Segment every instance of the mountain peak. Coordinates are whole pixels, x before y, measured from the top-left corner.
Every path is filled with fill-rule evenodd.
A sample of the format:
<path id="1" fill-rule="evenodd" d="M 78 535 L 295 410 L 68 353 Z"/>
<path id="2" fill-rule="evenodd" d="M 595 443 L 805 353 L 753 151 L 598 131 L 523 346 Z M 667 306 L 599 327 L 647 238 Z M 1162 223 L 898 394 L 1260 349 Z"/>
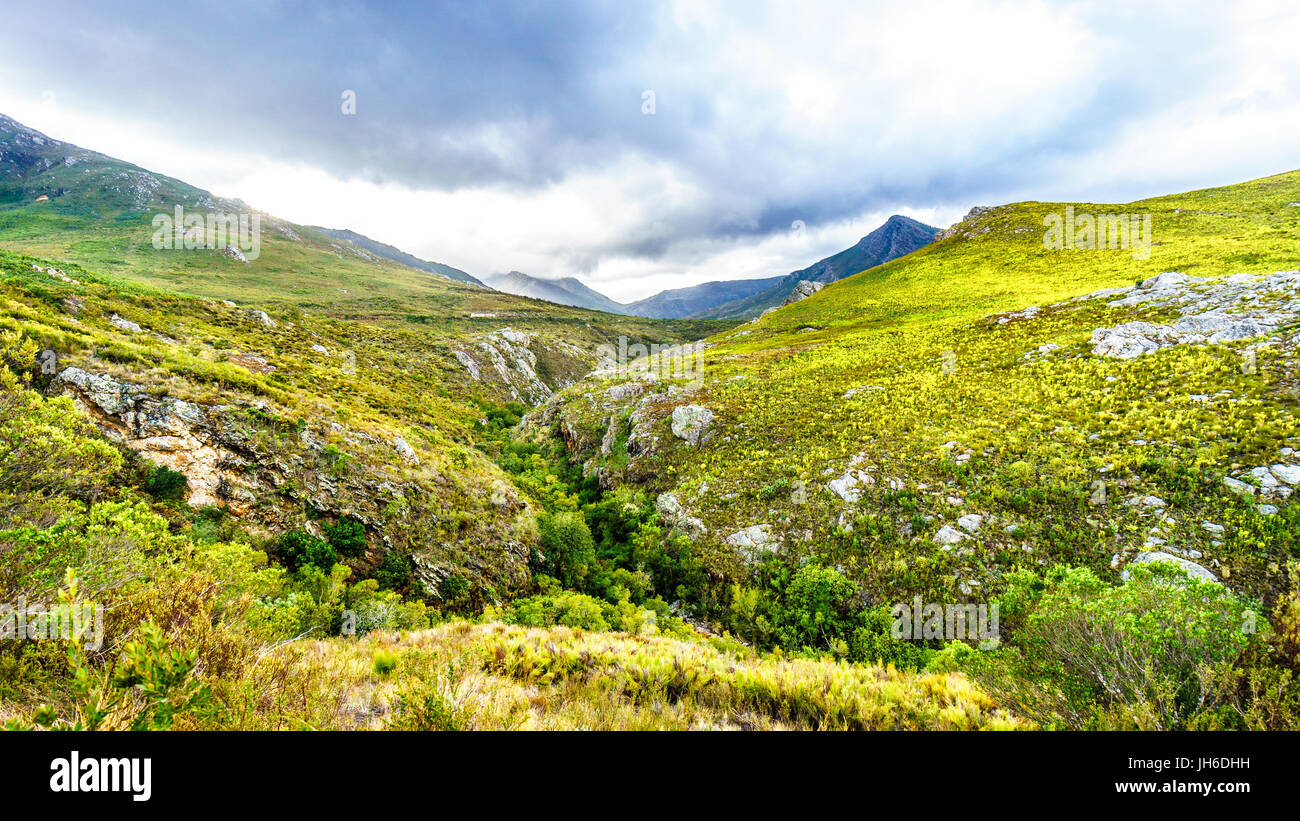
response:
<path id="1" fill-rule="evenodd" d="M 487 285 L 497 290 L 512 294 L 546 300 L 560 304 L 619 314 L 628 314 L 627 307 L 594 290 L 574 276 L 554 278 L 532 276 L 516 270 L 503 274 L 493 275 L 483 278 Z"/>

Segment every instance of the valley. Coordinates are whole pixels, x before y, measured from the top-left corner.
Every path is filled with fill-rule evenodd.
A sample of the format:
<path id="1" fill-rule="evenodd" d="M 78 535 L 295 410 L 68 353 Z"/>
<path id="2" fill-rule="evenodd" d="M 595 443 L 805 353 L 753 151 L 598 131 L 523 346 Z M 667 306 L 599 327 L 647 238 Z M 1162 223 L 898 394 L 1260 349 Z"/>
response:
<path id="1" fill-rule="evenodd" d="M 0 719 L 12 728 L 343 729 L 1282 729 L 1300 718 L 1300 565 L 1300 376 L 1300 172 L 1124 204 L 1022 202 L 978 209 L 944 232 L 899 216 L 849 250 L 786 276 L 707 285 L 715 304 L 679 318 L 646 318 L 491 290 L 493 279 L 417 258 L 353 232 L 296 225 L 264 213 L 260 254 L 243 260 L 220 249 L 157 250 L 151 215 L 174 208 L 247 210 L 247 206 L 45 136 L 3 118 L 0 197 L 0 589 L 5 600 L 104 606 L 108 638 L 101 651 L 17 641 L 0 645 Z M 1045 245 L 1053 214 L 1145 214 L 1149 252 Z M 897 634 L 897 607 L 998 608 L 997 635 Z M 666 345 L 693 357 L 688 374 L 661 358 L 609 354 Z M 148 698 L 123 683 L 132 664 L 154 671 Z"/>

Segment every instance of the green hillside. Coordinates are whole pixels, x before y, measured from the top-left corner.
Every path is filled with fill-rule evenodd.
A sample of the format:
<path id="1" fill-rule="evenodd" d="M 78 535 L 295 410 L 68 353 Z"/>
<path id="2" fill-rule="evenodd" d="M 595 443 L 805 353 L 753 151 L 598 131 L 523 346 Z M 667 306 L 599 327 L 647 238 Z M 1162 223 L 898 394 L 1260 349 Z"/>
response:
<path id="1" fill-rule="evenodd" d="M 1271 615 L 1277 631 L 1295 630 L 1295 561 L 1300 544 L 1300 509 L 1289 487 L 1300 478 L 1296 358 L 1300 312 L 1300 273 L 1300 247 L 1300 171 L 1247 183 L 1121 205 L 1071 204 L 1078 214 L 1150 214 L 1155 238 L 1147 260 L 1139 250 L 1045 250 L 1046 215 L 1065 214 L 1066 203 L 1017 203 L 980 212 L 931 247 L 834 284 L 757 322 L 712 338 L 689 381 L 638 375 L 585 381 L 529 416 L 526 436 L 545 439 L 562 428 L 571 459 L 611 489 L 654 497 L 665 520 L 689 541 L 705 573 L 688 595 L 702 618 L 763 645 L 789 644 L 778 618 L 790 579 L 811 565 L 831 569 L 862 606 L 903 602 L 1002 603 L 1025 578 L 1064 564 L 1102 585 L 1088 594 L 1101 597 L 1139 564 L 1186 562 L 1258 611 L 1261 636 Z M 1093 331 L 1142 320 L 1161 325 L 1212 311 L 1230 340 L 1170 345 L 1133 359 L 1097 354 Z M 1140 716 L 1159 697 L 1146 692 L 1115 695 L 1090 678 L 1080 686 L 1108 720 L 1156 726 Z M 850 620 L 820 640 L 830 650 L 865 659 L 876 652 Z M 1165 271 L 1206 278 L 1150 280 Z M 1050 655 L 1035 661 L 1044 668 L 1067 662 Z M 1053 713 L 1053 721 L 1082 722 L 1078 716 Z M 1125 290 L 1087 298 L 1100 288 Z"/>

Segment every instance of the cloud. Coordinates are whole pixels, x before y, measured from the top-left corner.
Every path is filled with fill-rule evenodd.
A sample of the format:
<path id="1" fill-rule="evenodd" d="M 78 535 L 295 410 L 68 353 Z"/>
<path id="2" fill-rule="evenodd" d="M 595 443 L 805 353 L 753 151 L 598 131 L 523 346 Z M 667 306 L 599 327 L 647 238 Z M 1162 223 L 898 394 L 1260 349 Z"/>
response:
<path id="1" fill-rule="evenodd" d="M 540 275 L 579 275 L 621 299 L 710 279 L 780 275 L 847 246 L 896 211 L 944 226 L 975 204 L 1057 198 L 1117 201 L 1261 176 L 1297 166 L 1293 136 L 1300 121 L 1300 12 L 1284 4 L 1152 4 L 1122 8 L 1101 2 L 824 3 L 660 2 L 536 4 L 192 3 L 162 19 L 153 4 L 127 3 L 113 7 L 52 1 L 38 14 L 9 14 L 0 47 L 0 110 L 66 139 L 230 195 L 295 221 L 350 227 L 415 253 L 480 273 L 517 269 Z M 340 112 L 343 90 L 356 92 L 356 116 Z M 802 245 L 788 239 L 794 219 L 809 226 Z M 47 89 L 58 99 L 57 113 L 38 105 Z M 646 90 L 654 92 L 654 114 L 642 113 Z"/>

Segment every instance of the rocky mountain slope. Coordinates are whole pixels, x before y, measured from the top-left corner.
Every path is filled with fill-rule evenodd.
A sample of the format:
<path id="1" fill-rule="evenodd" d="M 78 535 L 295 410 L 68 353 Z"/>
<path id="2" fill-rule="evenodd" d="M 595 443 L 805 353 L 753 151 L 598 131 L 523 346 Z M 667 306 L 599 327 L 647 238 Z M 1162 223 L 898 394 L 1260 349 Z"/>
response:
<path id="1" fill-rule="evenodd" d="M 353 231 L 345 229 L 332 229 L 313 227 L 318 231 L 335 239 L 342 240 L 377 256 L 397 262 L 408 267 L 427 272 L 450 279 L 480 285 L 484 284 L 466 272 L 444 264 L 420 259 L 395 247 L 377 241 Z"/>
<path id="2" fill-rule="evenodd" d="M 436 277 L 309 228 L 276 221 L 257 260 L 209 249 L 159 252 L 148 243 L 149 210 L 191 193 L 170 180 L 133 189 L 65 188 L 37 203 L 28 187 L 74 150 L 4 123 L 15 199 L 0 218 L 0 600 L 105 605 L 107 645 L 93 652 L 34 641 L 0 642 L 0 721 L 13 728 L 871 728 L 1280 729 L 1300 722 L 1300 437 L 1300 172 L 1123 205 L 1023 203 L 976 210 L 929 246 L 839 280 L 857 257 L 804 272 L 771 312 L 749 322 L 657 321 L 561 306 Z M 1148 216 L 1155 231 L 1136 247 L 1054 249 L 1047 226 L 1080 213 Z M 130 696 L 126 664 L 177 707 L 160 715 Z"/>

